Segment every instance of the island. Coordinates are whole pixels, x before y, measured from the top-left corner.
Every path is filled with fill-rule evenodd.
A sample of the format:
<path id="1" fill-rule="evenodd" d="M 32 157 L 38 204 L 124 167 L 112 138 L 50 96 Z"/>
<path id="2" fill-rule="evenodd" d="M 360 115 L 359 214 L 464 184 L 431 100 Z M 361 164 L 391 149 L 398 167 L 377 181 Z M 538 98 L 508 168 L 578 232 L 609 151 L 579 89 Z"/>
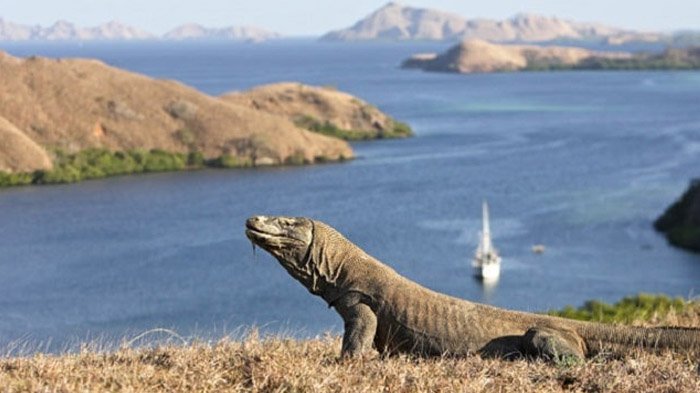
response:
<path id="1" fill-rule="evenodd" d="M 645 53 L 615 52 L 596 51 L 575 47 L 496 44 L 477 39 L 467 39 L 452 47 L 442 54 L 430 53 L 422 53 L 414 55 L 404 61 L 400 67 L 409 69 L 413 68 L 436 72 L 469 73 L 560 70 L 654 70 L 669 69 L 673 70 L 700 69 L 700 47 L 680 48 L 670 48 L 659 54 Z"/>
<path id="2" fill-rule="evenodd" d="M 360 139 L 379 138 L 392 132 L 398 123 L 374 107 L 349 94 L 296 84 L 289 84 L 300 91 L 322 92 L 323 99 L 303 104 L 290 102 L 294 115 L 275 112 L 284 109 L 284 105 L 257 108 L 241 98 L 239 93 L 228 94 L 222 98 L 210 96 L 176 81 L 158 80 L 109 66 L 99 61 L 82 59 L 19 58 L 0 52 L 0 186 L 63 183 L 123 174 L 214 167 L 234 168 L 279 165 L 297 165 L 348 160 L 355 156 L 348 142 L 337 137 L 325 135 L 328 127 L 351 127 L 355 133 L 364 133 Z M 371 124 L 367 130 L 361 130 L 364 124 Z M 303 94 L 298 99 L 309 98 Z"/>
<path id="3" fill-rule="evenodd" d="M 696 252 L 700 252 L 700 179 L 694 179 L 682 196 L 667 209 L 654 223 L 655 229 L 665 234 L 669 242 L 673 245 Z"/>

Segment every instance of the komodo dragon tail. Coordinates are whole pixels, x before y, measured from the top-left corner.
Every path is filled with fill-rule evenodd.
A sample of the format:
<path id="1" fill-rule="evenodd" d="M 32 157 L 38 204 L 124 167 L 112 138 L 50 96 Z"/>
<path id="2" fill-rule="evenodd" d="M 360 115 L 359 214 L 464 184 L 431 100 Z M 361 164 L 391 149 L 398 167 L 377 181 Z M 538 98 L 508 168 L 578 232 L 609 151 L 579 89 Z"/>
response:
<path id="1" fill-rule="evenodd" d="M 584 323 L 576 327 L 576 331 L 586 342 L 589 352 L 596 353 L 607 350 L 618 353 L 625 352 L 635 348 L 652 351 L 672 350 L 679 353 L 684 353 L 696 357 L 700 356 L 700 328 L 680 327 L 654 327 L 648 328 L 610 325 L 593 323 Z"/>

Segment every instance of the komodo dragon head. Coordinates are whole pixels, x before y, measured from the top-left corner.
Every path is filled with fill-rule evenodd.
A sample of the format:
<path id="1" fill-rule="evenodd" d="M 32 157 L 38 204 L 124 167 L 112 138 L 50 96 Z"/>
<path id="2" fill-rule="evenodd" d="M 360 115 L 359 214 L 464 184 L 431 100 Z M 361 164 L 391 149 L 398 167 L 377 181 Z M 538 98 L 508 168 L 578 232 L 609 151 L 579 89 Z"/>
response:
<path id="1" fill-rule="evenodd" d="M 274 256 L 289 273 L 308 288 L 313 280 L 313 268 L 308 257 L 310 247 L 313 241 L 314 225 L 313 221 L 306 218 L 298 217 L 253 216 L 246 221 L 246 235 L 252 243 L 264 249 Z"/>
<path id="2" fill-rule="evenodd" d="M 253 216 L 246 221 L 246 235 L 254 244 L 264 249 L 274 256 L 289 273 L 312 293 L 323 297 L 334 296 L 332 293 L 346 260 L 344 253 L 351 247 L 355 247 L 336 231 L 324 223 L 301 217 Z"/>

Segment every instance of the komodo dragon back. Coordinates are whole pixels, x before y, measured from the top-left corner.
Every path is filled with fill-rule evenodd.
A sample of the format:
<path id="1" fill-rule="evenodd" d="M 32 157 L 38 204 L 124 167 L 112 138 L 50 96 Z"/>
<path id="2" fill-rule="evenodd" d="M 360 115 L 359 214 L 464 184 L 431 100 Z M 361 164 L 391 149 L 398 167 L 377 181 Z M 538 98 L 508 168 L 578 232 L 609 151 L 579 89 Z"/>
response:
<path id="1" fill-rule="evenodd" d="M 569 356 L 580 358 L 609 350 L 624 354 L 635 348 L 650 350 L 669 350 L 700 357 L 700 328 L 646 328 L 618 326 L 576 321 L 543 315 L 506 310 L 455 298 L 432 291 L 400 275 L 391 268 L 370 256 L 331 227 L 319 221 L 301 218 L 255 216 L 246 221 L 248 239 L 272 254 L 288 272 L 312 293 L 321 297 L 339 313 L 344 322 L 342 356 L 356 356 L 373 348 L 386 353 L 408 352 L 420 355 L 447 355 L 460 356 L 475 353 L 485 356 L 558 358 Z"/>

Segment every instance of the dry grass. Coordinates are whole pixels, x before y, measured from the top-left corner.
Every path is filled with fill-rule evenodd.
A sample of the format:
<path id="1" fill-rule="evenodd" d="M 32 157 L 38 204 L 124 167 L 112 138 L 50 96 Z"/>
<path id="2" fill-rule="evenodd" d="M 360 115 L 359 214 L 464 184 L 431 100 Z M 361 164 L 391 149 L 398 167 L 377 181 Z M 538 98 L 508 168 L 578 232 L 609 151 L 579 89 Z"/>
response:
<path id="1" fill-rule="evenodd" d="M 668 354 L 658 355 L 634 354 L 622 359 L 593 359 L 577 365 L 555 365 L 541 362 L 485 360 L 475 356 L 462 359 L 443 358 L 425 359 L 403 356 L 382 359 L 378 357 L 341 361 L 336 358 L 340 347 L 340 338 L 330 336 L 309 340 L 270 338 L 261 340 L 254 334 L 241 341 L 225 340 L 213 345 L 197 343 L 182 347 L 170 346 L 136 349 L 126 349 L 105 353 L 86 351 L 76 354 L 57 356 L 39 354 L 25 358 L 0 359 L 0 391 L 10 392 L 33 391 L 45 392 L 110 391 L 131 392 L 138 391 L 199 392 L 249 391 L 254 392 L 313 392 L 317 391 L 340 392 L 427 392 L 450 391 L 496 392 L 569 391 L 604 392 L 700 392 L 700 380 L 694 362 Z"/>

